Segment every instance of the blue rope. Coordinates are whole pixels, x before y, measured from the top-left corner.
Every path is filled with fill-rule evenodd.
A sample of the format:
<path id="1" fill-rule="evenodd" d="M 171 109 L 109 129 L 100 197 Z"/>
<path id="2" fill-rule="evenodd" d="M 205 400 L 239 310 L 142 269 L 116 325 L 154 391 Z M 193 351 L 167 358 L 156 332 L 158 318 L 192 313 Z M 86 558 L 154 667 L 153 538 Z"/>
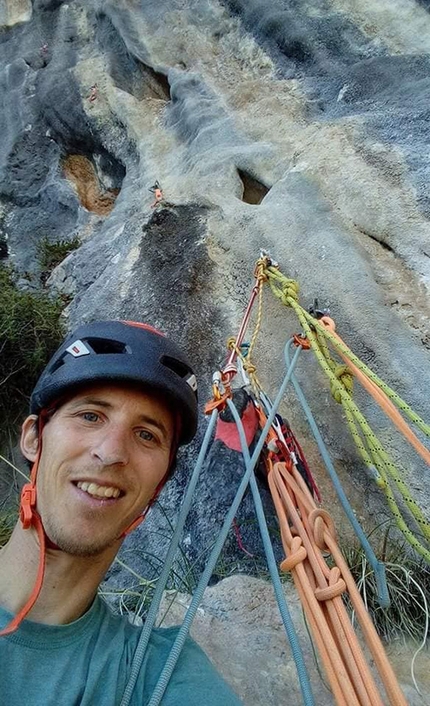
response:
<path id="1" fill-rule="evenodd" d="M 373 569 L 377 586 L 378 602 L 382 608 L 388 608 L 390 605 L 390 598 L 387 584 L 386 575 L 385 564 L 377 559 L 369 542 L 362 528 L 354 514 L 353 510 L 347 498 L 331 460 L 326 447 L 301 387 L 297 380 L 296 376 L 292 373 L 291 381 L 309 424 L 324 462 L 344 511 L 354 530 L 366 555 L 368 561 Z M 289 352 L 293 345 L 293 338 L 286 345 L 284 351 L 285 360 L 288 370 L 291 364 Z"/>
<path id="2" fill-rule="evenodd" d="M 159 706 L 188 634 L 190 627 L 209 581 L 228 534 L 229 530 L 250 480 L 251 474 L 259 458 L 267 435 L 275 416 L 275 411 L 280 403 L 297 361 L 301 349 L 298 347 L 276 398 L 273 410 L 269 415 L 265 426 L 253 452 L 249 465 L 245 469 L 245 473 L 243 477 L 208 560 L 183 621 L 162 672 L 156 685 L 148 706 Z"/>
<path id="3" fill-rule="evenodd" d="M 262 540 L 278 606 L 291 648 L 297 671 L 301 690 L 305 706 L 314 706 L 315 702 L 313 696 L 308 674 L 300 644 L 290 615 L 280 579 L 266 520 L 260 494 L 253 470 L 250 476 L 250 484 Z M 251 462 L 242 421 L 235 406 L 231 401 L 226 401 L 237 425 L 246 468 Z"/>
<path id="4" fill-rule="evenodd" d="M 156 618 L 160 604 L 179 543 L 183 528 L 190 509 L 195 488 L 206 456 L 218 415 L 216 408 L 212 413 L 186 493 L 165 560 L 149 610 L 134 655 L 129 678 L 121 702 L 120 706 L 128 706 L 143 662 L 150 637 Z"/>

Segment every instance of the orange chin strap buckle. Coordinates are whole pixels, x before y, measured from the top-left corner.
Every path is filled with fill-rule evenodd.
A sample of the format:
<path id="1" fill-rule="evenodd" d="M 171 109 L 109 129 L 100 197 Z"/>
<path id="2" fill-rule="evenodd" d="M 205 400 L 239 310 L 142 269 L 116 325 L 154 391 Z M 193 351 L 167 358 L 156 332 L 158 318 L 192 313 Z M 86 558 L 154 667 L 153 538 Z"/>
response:
<path id="1" fill-rule="evenodd" d="M 36 486 L 32 483 L 27 483 L 22 487 L 20 506 L 20 519 L 24 530 L 29 529 L 31 526 L 33 521 L 34 513 L 36 506 Z"/>
<path id="2" fill-rule="evenodd" d="M 4 629 L 0 631 L 0 636 L 5 636 L 14 632 L 33 607 L 40 593 L 43 583 L 45 569 L 46 551 L 46 536 L 41 519 L 36 509 L 36 480 L 41 452 L 43 423 L 44 425 L 45 417 L 43 411 L 39 417 L 39 446 L 36 458 L 33 465 L 30 482 L 25 484 L 22 489 L 20 503 L 20 519 L 23 529 L 27 530 L 33 527 L 37 533 L 39 541 L 39 561 L 36 581 L 29 598 L 25 604 L 8 625 Z"/>

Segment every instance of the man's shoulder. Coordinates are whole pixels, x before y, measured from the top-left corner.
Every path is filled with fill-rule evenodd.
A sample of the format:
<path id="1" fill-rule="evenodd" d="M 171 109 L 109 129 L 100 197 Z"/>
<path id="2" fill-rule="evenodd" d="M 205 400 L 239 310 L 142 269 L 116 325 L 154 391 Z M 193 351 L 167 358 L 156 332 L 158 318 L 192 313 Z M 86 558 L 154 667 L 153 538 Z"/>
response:
<path id="1" fill-rule="evenodd" d="M 118 614 L 103 598 L 97 597 L 97 609 L 100 625 L 105 625 L 107 630 L 114 631 L 117 636 L 121 631 L 130 641 L 136 641 L 140 638 L 144 625 L 141 621 L 132 614 Z M 153 628 L 151 632 L 150 643 L 159 648 L 171 646 L 174 642 L 178 633 L 180 626 L 165 627 Z"/>
<path id="2" fill-rule="evenodd" d="M 225 706 L 240 706 L 241 702 L 217 670 L 201 647 L 188 635 L 185 642 L 163 699 L 163 703 L 167 706 L 178 706 L 178 704 L 187 704 L 187 706 L 217 706 L 221 703 Z M 157 656 L 157 667 L 166 661 L 181 626 L 176 626 L 168 628 L 157 628 L 152 631 L 150 645 Z"/>
<path id="3" fill-rule="evenodd" d="M 167 706 L 178 706 L 178 704 L 187 704 L 187 706 L 218 706 L 220 702 L 225 706 L 240 706 L 241 702 L 224 680 L 202 649 L 191 637 L 187 636 L 162 702 Z M 153 628 L 150 637 L 136 688 L 137 693 L 151 694 L 165 665 L 181 627 L 179 626 Z M 106 610 L 110 612 L 109 621 L 112 627 L 122 625 L 122 630 L 128 645 L 127 653 L 131 660 L 144 627 L 133 624 L 126 616 L 114 614 L 106 605 Z"/>

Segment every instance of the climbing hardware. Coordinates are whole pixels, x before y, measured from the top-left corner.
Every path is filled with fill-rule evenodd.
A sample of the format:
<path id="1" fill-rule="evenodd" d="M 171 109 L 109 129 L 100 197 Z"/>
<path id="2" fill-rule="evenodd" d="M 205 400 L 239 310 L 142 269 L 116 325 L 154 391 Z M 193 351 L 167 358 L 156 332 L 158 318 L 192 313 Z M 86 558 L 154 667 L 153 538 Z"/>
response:
<path id="1" fill-rule="evenodd" d="M 225 364 L 213 374 L 212 395 L 205 408 L 209 423 L 178 519 L 177 524 L 136 651 L 121 706 L 129 705 L 168 577 L 192 501 L 198 478 L 222 411 L 228 408 L 236 424 L 245 470 L 193 596 L 181 627 L 148 706 L 160 704 L 203 595 L 246 490 L 250 488 L 269 569 L 281 617 L 291 649 L 305 706 L 314 706 L 315 702 L 301 646 L 288 610 L 254 472 L 262 458 L 278 519 L 285 556 L 279 570 L 291 573 L 301 601 L 308 625 L 336 703 L 340 706 L 408 706 L 355 583 L 337 543 L 334 523 L 328 511 L 321 506 L 321 495 L 303 451 L 290 426 L 279 410 L 288 385 L 293 385 L 341 504 L 362 545 L 376 578 L 381 607 L 390 606 L 384 564 L 378 561 L 346 497 L 307 401 L 294 373 L 300 355 L 304 359 L 312 351 L 327 376 L 333 397 L 343 407 L 348 425 L 359 454 L 386 496 L 399 528 L 417 552 L 430 562 L 430 554 L 425 544 L 429 538 L 429 524 L 408 489 L 400 473 L 354 401 L 354 381 L 360 382 L 420 456 L 428 462 L 429 452 L 405 421 L 404 415 L 429 437 L 430 428 L 413 410 L 351 351 L 337 333 L 328 311 L 314 306 L 310 312 L 300 307 L 298 282 L 284 276 L 269 254 L 263 251 L 255 266 L 254 279 L 249 301 L 236 337 L 228 340 Z M 263 320 L 263 288 L 268 286 L 281 302 L 295 311 L 301 326 L 301 333 L 293 333 L 285 346 L 286 373 L 273 403 L 260 383 L 254 359 L 255 347 Z M 233 388 L 239 382 L 249 395 L 259 432 L 252 447 L 252 455 L 243 421 L 233 401 Z M 422 537 L 418 538 L 407 525 L 393 493 L 392 484 L 419 526 Z M 361 640 L 356 634 L 342 598 L 347 593 L 361 629 Z M 257 307 L 254 329 L 248 343 L 245 338 L 255 303 Z M 363 640 L 374 664 L 372 670 L 363 650 Z"/>
<path id="2" fill-rule="evenodd" d="M 259 265 L 272 292 L 284 305 L 294 309 L 310 347 L 328 379 L 333 398 L 342 405 L 351 435 L 359 453 L 379 488 L 384 492 L 389 507 L 399 529 L 411 546 L 430 564 L 430 551 L 421 538 L 430 541 L 430 524 L 414 499 L 401 473 L 353 399 L 353 385 L 354 379 L 360 382 L 421 457 L 430 465 L 430 452 L 420 441 L 402 416 L 399 410 L 429 438 L 430 428 L 410 406 L 351 351 L 336 332 L 334 321 L 326 315 L 318 319 L 301 307 L 298 301 L 299 284 L 282 274 L 277 264 L 273 263 L 266 253 L 259 259 Z M 408 527 L 396 498 L 395 492 L 399 495 L 419 527 L 419 537 Z M 330 346 L 342 361 L 342 365 L 335 362 L 330 352 Z"/>

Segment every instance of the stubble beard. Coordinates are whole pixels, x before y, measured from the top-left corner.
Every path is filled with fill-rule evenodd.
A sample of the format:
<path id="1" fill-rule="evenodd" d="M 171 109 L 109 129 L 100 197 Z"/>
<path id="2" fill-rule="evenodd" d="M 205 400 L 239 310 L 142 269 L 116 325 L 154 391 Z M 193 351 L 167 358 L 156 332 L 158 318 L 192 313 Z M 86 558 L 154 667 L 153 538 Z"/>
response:
<path id="1" fill-rule="evenodd" d="M 116 545 L 118 541 L 118 537 L 102 539 L 93 538 L 92 540 L 86 541 L 80 536 L 71 536 L 70 530 L 60 525 L 52 518 L 48 518 L 44 523 L 44 531 L 50 541 L 62 551 L 72 556 L 84 558 L 99 556 L 105 551 Z"/>

